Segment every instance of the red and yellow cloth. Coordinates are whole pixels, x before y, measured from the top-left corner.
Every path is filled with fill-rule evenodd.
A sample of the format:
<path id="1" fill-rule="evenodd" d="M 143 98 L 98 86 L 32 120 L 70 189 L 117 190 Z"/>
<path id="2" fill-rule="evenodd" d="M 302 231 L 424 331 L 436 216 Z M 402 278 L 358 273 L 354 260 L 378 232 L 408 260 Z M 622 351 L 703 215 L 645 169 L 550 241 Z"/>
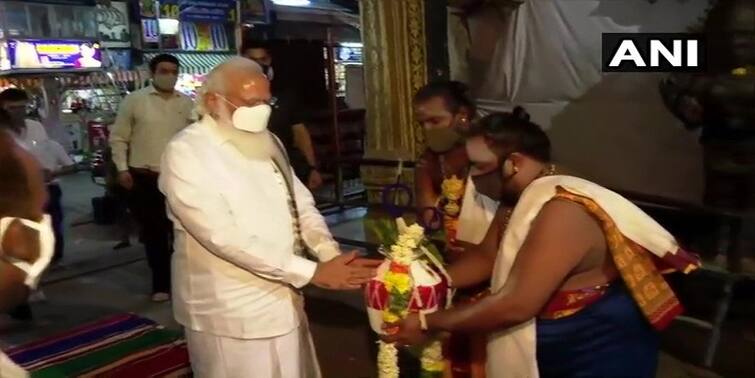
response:
<path id="1" fill-rule="evenodd" d="M 623 235 L 617 225 L 604 209 L 593 200 L 587 197 L 573 193 L 562 187 L 557 187 L 556 198 L 566 199 L 584 206 L 599 222 L 604 233 L 611 256 L 627 288 L 650 323 L 658 330 L 662 330 L 677 316 L 683 312 L 683 307 L 661 274 L 678 271 L 688 273 L 700 266 L 699 259 L 679 248 L 673 253 L 666 253 L 659 256 L 650 253 L 640 245 Z M 598 288 L 557 293 L 546 308 L 544 316 L 554 318 L 568 316 L 593 303 L 602 296 L 607 286 Z"/>

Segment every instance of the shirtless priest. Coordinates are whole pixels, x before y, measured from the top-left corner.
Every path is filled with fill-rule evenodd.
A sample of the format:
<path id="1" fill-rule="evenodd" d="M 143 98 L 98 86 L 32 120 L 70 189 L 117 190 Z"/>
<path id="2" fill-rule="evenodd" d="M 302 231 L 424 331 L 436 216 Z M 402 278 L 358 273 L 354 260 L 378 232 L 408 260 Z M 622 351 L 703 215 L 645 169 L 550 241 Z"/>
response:
<path id="1" fill-rule="evenodd" d="M 484 332 L 488 334 L 486 377 L 490 378 L 513 377 L 655 377 L 659 347 L 657 333 L 681 313 L 681 305 L 661 273 L 673 271 L 689 272 L 699 267 L 699 260 L 679 248 L 673 236 L 628 200 L 594 183 L 574 177 L 554 174 L 550 161 L 550 143 L 546 134 L 527 118 L 509 114 L 492 114 L 480 120 L 465 144 L 473 167 L 470 172 L 477 191 L 514 207 L 501 241 L 497 236 L 506 220 L 500 212 L 479 248 L 482 253 L 470 253 L 447 268 L 453 286 L 464 287 L 492 278 L 490 295 L 478 301 L 436 313 L 411 315 L 400 324 L 399 331 L 386 339 L 401 344 L 419 344 L 432 332 Z"/>

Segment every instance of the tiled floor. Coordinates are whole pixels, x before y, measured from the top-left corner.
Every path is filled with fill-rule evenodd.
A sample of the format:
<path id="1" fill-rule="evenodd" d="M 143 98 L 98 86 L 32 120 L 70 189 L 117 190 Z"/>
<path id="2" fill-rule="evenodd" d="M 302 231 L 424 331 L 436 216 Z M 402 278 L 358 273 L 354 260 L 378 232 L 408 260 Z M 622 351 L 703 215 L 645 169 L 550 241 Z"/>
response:
<path id="1" fill-rule="evenodd" d="M 28 342 L 113 313 L 132 312 L 151 318 L 168 327 L 180 329 L 173 319 L 170 304 L 154 304 L 148 300 L 149 273 L 140 248 L 134 247 L 118 251 L 111 250 L 117 239 L 117 233 L 113 227 L 88 224 L 68 229 L 67 254 L 62 267 L 58 267 L 48 273 L 43 288 L 48 300 L 42 303 L 34 303 L 35 321 L 27 324 L 16 323 L 0 317 L 0 345 L 10 345 Z M 307 308 L 324 375 L 328 378 L 351 378 L 374 377 L 374 339 L 368 326 L 360 292 L 329 292 L 310 288 L 307 292 Z M 102 191 L 88 181 L 86 175 L 66 178 L 64 184 L 66 209 L 69 223 L 87 219 L 90 212 L 89 199 Z M 364 230 L 358 218 L 365 212 L 358 209 L 328 218 L 335 236 L 364 240 Z M 673 378 L 712 376 L 663 353 L 658 376 Z"/>

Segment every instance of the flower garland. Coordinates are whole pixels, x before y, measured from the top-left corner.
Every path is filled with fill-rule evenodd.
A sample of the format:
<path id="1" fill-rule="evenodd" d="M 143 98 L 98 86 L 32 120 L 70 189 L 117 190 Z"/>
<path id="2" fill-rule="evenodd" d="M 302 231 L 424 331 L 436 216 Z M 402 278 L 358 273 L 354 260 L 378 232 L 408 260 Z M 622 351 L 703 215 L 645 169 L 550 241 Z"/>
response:
<path id="1" fill-rule="evenodd" d="M 424 234 L 424 229 L 417 224 L 407 227 L 402 219 L 398 220 L 400 234 L 395 244 L 391 246 L 388 256 L 391 266 L 382 278 L 389 295 L 388 305 L 382 310 L 382 320 L 386 323 L 396 323 L 408 315 L 414 287 L 414 283 L 410 274 L 410 266 L 416 258 L 416 251 L 427 243 Z M 440 341 L 434 340 L 422 349 L 420 361 L 422 370 L 421 377 L 432 378 L 441 377 L 444 367 L 444 363 Z M 378 355 L 378 378 L 399 378 L 398 357 L 398 350 L 395 345 L 380 341 Z"/>
<path id="2" fill-rule="evenodd" d="M 456 241 L 456 233 L 458 224 L 458 220 L 461 210 L 461 200 L 464 194 L 465 186 L 465 181 L 460 179 L 455 175 L 450 176 L 452 177 L 444 179 L 441 185 L 441 198 L 445 203 L 442 208 L 443 212 L 443 222 L 447 241 L 452 242 Z"/>

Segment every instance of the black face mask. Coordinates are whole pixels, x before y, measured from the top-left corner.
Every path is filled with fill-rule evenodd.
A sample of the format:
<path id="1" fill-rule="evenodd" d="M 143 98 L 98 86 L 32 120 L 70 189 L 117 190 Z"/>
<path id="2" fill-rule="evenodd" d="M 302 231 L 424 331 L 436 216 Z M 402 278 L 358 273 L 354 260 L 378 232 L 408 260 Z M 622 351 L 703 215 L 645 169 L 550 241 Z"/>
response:
<path id="1" fill-rule="evenodd" d="M 488 173 L 471 177 L 477 192 L 497 201 L 501 200 L 503 193 L 504 176 L 499 167 Z"/>
<path id="2" fill-rule="evenodd" d="M 504 173 L 504 164 L 499 164 L 491 172 L 471 177 L 477 192 L 486 196 L 493 200 L 510 204 L 516 203 L 518 196 L 511 193 L 506 193 L 505 188 L 505 184 L 511 180 L 518 172 L 515 168 L 513 172 L 507 176 Z M 500 161 L 507 162 L 510 156 L 507 156 Z"/>

